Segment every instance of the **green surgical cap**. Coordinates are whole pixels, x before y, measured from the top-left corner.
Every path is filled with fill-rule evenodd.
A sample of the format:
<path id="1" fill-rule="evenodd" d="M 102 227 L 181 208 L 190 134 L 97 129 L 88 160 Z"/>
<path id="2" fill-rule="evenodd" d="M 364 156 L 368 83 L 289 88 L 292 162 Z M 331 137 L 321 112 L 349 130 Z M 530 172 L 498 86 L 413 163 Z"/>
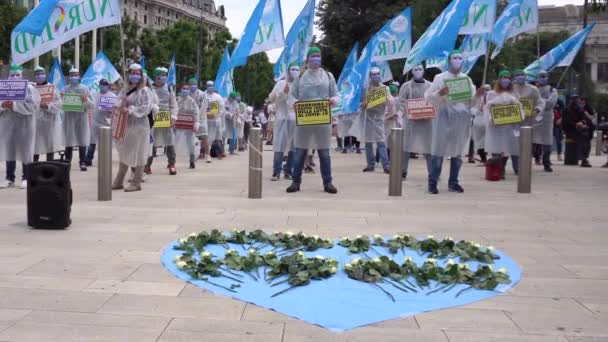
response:
<path id="1" fill-rule="evenodd" d="M 461 55 L 463 54 L 461 50 L 455 49 L 457 50 L 453 50 L 449 53 L 448 58 L 449 59 L 454 55 Z"/>
<path id="2" fill-rule="evenodd" d="M 296 62 L 293 62 L 289 64 L 288 68 L 295 67 L 300 67 L 300 63 Z"/>
<path id="3" fill-rule="evenodd" d="M 229 95 L 229 97 L 233 99 L 237 97 L 237 93 L 235 92 L 231 92 Z"/>
<path id="4" fill-rule="evenodd" d="M 11 64 L 10 71 L 23 71 L 23 67 L 18 65 L 13 64 L 12 66 Z"/>
<path id="5" fill-rule="evenodd" d="M 192 77 L 188 80 L 189 85 L 190 84 L 194 84 L 198 83 L 196 78 Z"/>
<path id="6" fill-rule="evenodd" d="M 45 68 L 44 68 L 40 66 L 39 66 L 35 68 L 34 71 L 36 73 L 42 73 L 40 72 L 44 73 L 45 72 Z"/>
<path id="7" fill-rule="evenodd" d="M 313 54 L 320 54 L 321 52 L 320 48 L 315 46 L 310 48 L 309 49 L 307 53 L 307 56 L 309 56 Z"/>
<path id="8" fill-rule="evenodd" d="M 153 72 L 153 76 L 156 77 L 157 77 L 167 72 L 165 68 L 161 67 L 157 67 Z"/>
<path id="9" fill-rule="evenodd" d="M 521 74 L 526 74 L 524 70 L 522 69 L 515 69 L 513 73 L 514 74 L 516 75 Z"/>
<path id="10" fill-rule="evenodd" d="M 394 93 L 398 91 L 398 89 L 396 85 L 390 85 L 389 88 L 391 93 Z"/>
<path id="11" fill-rule="evenodd" d="M 498 77 L 511 76 L 512 76 L 512 73 L 508 70 L 503 70 L 499 72 Z"/>
<path id="12" fill-rule="evenodd" d="M 235 97 L 241 97 L 241 96 L 240 92 L 235 92 Z"/>

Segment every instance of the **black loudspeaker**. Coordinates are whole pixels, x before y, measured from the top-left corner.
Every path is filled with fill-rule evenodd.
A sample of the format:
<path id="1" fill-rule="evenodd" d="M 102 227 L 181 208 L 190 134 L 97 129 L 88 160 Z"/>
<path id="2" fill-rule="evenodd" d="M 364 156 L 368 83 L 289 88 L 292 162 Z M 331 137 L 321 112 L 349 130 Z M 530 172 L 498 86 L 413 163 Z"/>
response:
<path id="1" fill-rule="evenodd" d="M 27 190 L 27 198 L 28 226 L 40 229 L 64 229 L 70 226 L 71 222 L 71 218 L 72 192 L 70 178 L 70 164 L 62 161 L 51 161 L 34 163 L 28 165 L 27 179 L 28 183 Z"/>

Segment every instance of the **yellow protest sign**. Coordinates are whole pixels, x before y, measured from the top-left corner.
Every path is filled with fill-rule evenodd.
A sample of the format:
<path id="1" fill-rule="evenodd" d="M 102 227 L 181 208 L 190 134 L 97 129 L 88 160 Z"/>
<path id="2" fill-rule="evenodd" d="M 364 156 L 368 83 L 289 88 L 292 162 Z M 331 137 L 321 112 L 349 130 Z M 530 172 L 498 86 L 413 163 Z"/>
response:
<path id="1" fill-rule="evenodd" d="M 385 86 L 377 89 L 368 91 L 367 96 L 366 95 L 367 108 L 372 108 L 382 104 L 386 103 L 387 99 Z"/>
<path id="2" fill-rule="evenodd" d="M 220 103 L 216 101 L 209 103 L 207 114 L 208 117 L 214 117 L 220 114 Z"/>
<path id="3" fill-rule="evenodd" d="M 521 113 L 521 107 L 518 105 L 497 105 L 491 107 L 491 113 L 494 125 L 499 125 L 516 124 L 522 122 Z"/>
<path id="4" fill-rule="evenodd" d="M 299 101 L 295 103 L 296 117 L 296 122 L 297 126 L 303 126 L 324 125 L 331 124 L 331 109 L 329 100 L 317 100 L 315 101 Z"/>
<path id="5" fill-rule="evenodd" d="M 169 111 L 159 111 L 158 113 L 154 115 L 154 128 L 170 128 L 171 126 L 171 116 Z"/>
<path id="6" fill-rule="evenodd" d="M 520 101 L 522 104 L 524 112 L 526 117 L 533 117 L 535 113 L 534 112 L 534 99 L 530 98 L 521 98 Z"/>

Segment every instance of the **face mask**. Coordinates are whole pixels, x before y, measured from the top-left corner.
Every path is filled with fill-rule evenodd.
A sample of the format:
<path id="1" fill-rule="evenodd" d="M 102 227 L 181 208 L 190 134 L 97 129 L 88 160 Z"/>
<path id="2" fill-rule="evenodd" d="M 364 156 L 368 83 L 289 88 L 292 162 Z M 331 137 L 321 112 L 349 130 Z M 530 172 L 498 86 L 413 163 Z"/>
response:
<path id="1" fill-rule="evenodd" d="M 292 79 L 295 79 L 299 77 L 300 73 L 300 72 L 301 71 L 293 69 L 295 70 L 290 70 L 290 75 Z"/>
<path id="2" fill-rule="evenodd" d="M 378 74 L 374 75 L 371 75 L 371 81 L 376 83 L 380 83 L 382 81 L 382 77 Z"/>
<path id="3" fill-rule="evenodd" d="M 70 81 L 72 85 L 78 85 L 80 82 L 80 77 L 76 76 L 72 76 L 71 78 L 70 76 Z"/>
<path id="4" fill-rule="evenodd" d="M 166 82 L 167 78 L 166 76 L 162 76 L 157 79 L 157 83 L 160 85 L 164 85 Z"/>
<path id="5" fill-rule="evenodd" d="M 312 67 L 320 67 L 321 63 L 321 59 L 322 60 L 320 56 L 313 56 L 309 58 L 309 65 Z"/>
<path id="6" fill-rule="evenodd" d="M 198 86 L 195 84 L 191 85 L 190 86 L 190 91 L 195 92 L 198 90 Z"/>
<path id="7" fill-rule="evenodd" d="M 211 87 L 207 88 L 207 92 L 210 94 L 213 94 L 215 92 L 215 88 Z"/>
<path id="8" fill-rule="evenodd" d="M 548 84 L 548 78 L 546 77 L 540 77 L 538 81 L 540 85 L 544 86 Z"/>
<path id="9" fill-rule="evenodd" d="M 14 80 L 18 80 L 22 79 L 22 75 L 18 74 L 12 74 L 14 75 L 9 75 L 9 79 Z"/>
<path id="10" fill-rule="evenodd" d="M 109 86 L 107 85 L 101 85 L 100 88 L 100 92 L 105 94 L 106 93 L 109 91 Z"/>
<path id="11" fill-rule="evenodd" d="M 417 70 L 413 70 L 413 75 L 414 79 L 418 80 L 422 79 L 424 74 L 424 70 L 420 69 L 415 69 Z"/>
<path id="12" fill-rule="evenodd" d="M 181 92 L 181 96 L 186 97 L 190 95 L 190 91 L 187 89 L 183 89 Z"/>
<path id="13" fill-rule="evenodd" d="M 239 96 L 238 98 L 237 96 L 236 101 L 240 103 L 241 102 L 241 98 Z"/>
<path id="14" fill-rule="evenodd" d="M 450 64 L 453 69 L 453 70 L 460 71 L 462 67 L 464 61 L 463 61 L 462 57 L 452 57 L 451 61 L 450 59 Z"/>
<path id="15" fill-rule="evenodd" d="M 519 75 L 515 77 L 515 82 L 520 85 L 525 83 L 526 81 L 526 76 L 524 75 Z"/>
<path id="16" fill-rule="evenodd" d="M 41 83 L 43 83 L 46 79 L 46 75 L 42 74 L 37 74 L 39 75 L 35 75 L 35 78 L 36 82 Z"/>
<path id="17" fill-rule="evenodd" d="M 129 76 L 129 82 L 135 84 L 139 83 L 141 81 L 142 77 L 141 75 L 136 74 L 132 74 L 130 75 Z"/>
<path id="18" fill-rule="evenodd" d="M 510 87 L 512 83 L 511 79 L 505 78 L 504 78 L 500 80 L 500 84 L 501 88 L 506 89 Z"/>
<path id="19" fill-rule="evenodd" d="M 585 107 L 585 103 L 583 103 L 577 102 L 577 105 L 579 109 L 584 109 Z"/>

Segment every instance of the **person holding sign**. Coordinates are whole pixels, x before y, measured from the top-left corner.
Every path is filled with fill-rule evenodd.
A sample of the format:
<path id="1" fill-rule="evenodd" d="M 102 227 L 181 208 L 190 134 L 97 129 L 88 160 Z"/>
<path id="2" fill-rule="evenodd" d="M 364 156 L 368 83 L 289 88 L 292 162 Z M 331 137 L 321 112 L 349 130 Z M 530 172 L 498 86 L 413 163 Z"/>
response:
<path id="1" fill-rule="evenodd" d="M 38 161 L 40 155 L 45 154 L 47 162 L 54 160 L 54 153 L 63 150 L 63 134 L 60 115 L 62 108 L 62 101 L 59 93 L 54 86 L 48 83 L 45 69 L 41 67 L 37 67 L 34 71 L 36 86 L 39 92 L 41 99 L 40 106 L 36 114 L 36 131 L 34 153 L 34 161 Z"/>
<path id="2" fill-rule="evenodd" d="M 207 106 L 208 106 L 206 97 L 204 92 L 198 88 L 198 80 L 193 77 L 188 80 L 190 93 L 190 97 L 192 97 L 197 105 L 200 111 L 199 116 L 199 129 L 196 135 L 197 135 L 201 145 L 199 159 L 206 159 L 209 163 L 208 154 L 205 154 L 205 151 L 208 151 L 209 146 L 208 137 L 208 128 L 206 112 Z"/>
<path id="3" fill-rule="evenodd" d="M 99 83 L 100 91 L 94 97 L 95 108 L 93 110 L 93 115 L 91 125 L 90 144 L 87 150 L 86 165 L 91 167 L 95 154 L 97 141 L 98 139 L 98 131 L 100 127 L 110 127 L 111 123 L 112 111 L 118 99 L 116 95 L 110 91 L 109 82 L 105 79 L 101 79 Z"/>
<path id="4" fill-rule="evenodd" d="M 207 88 L 206 97 L 208 106 L 207 107 L 206 112 L 208 127 L 208 138 L 210 146 L 214 143 L 221 144 L 223 132 L 222 114 L 224 110 L 224 98 L 216 92 L 213 81 L 207 81 Z M 206 156 L 210 156 L 210 147 L 205 150 Z M 217 158 L 221 160 L 221 157 Z"/>
<path id="5" fill-rule="evenodd" d="M 427 169 L 430 176 L 430 157 L 433 132 L 433 117 L 435 114 L 435 109 L 433 105 L 428 104 L 424 96 L 431 83 L 424 78 L 425 69 L 421 64 L 412 68 L 412 80 L 404 83 L 399 92 L 399 112 L 403 113 L 404 121 L 404 127 L 402 159 L 402 178 L 406 180 L 408 172 L 410 155 L 412 153 L 424 154 L 426 159 Z M 430 112 L 429 116 L 420 118 L 415 116 L 413 111 L 422 112 L 423 107 Z"/>
<path id="6" fill-rule="evenodd" d="M 542 154 L 542 162 L 545 172 L 553 172 L 551 161 L 551 156 L 553 141 L 554 115 L 554 108 L 558 101 L 558 95 L 557 90 L 552 87 L 549 83 L 549 77 L 547 71 L 541 70 L 538 74 L 536 85 L 538 87 L 541 97 L 544 101 L 544 108 L 533 126 L 533 143 L 542 146 L 542 147 L 535 156 L 536 161 L 540 161 L 540 154 Z"/>
<path id="7" fill-rule="evenodd" d="M 292 84 L 300 76 L 300 68 L 297 62 L 289 64 L 289 70 L 285 78 L 278 81 L 275 85 L 273 90 L 269 96 L 269 100 L 273 103 L 276 109 L 276 118 L 274 124 L 274 134 L 273 149 L 274 155 L 272 181 L 278 181 L 280 177 L 284 155 L 287 153 L 287 160 L 283 169 L 284 174 L 284 178 L 290 180 L 293 173 L 294 147 L 294 134 L 296 127 L 296 116 L 293 106 L 288 106 L 287 102 Z"/>
<path id="8" fill-rule="evenodd" d="M 295 152 L 293 182 L 286 190 L 289 194 L 299 191 L 302 180 L 302 174 L 308 150 L 316 149 L 319 155 L 324 191 L 331 194 L 336 194 L 337 190 L 332 183 L 330 151 L 331 143 L 331 106 L 335 106 L 339 100 L 339 94 L 334 76 L 321 67 L 321 50 L 317 47 L 311 47 L 307 54 L 307 70 L 295 80 L 291 88 L 288 103 L 289 107 L 294 107 L 296 114 L 296 122 L 300 122 L 295 131 Z"/>
<path id="9" fill-rule="evenodd" d="M 178 118 L 175 125 L 176 130 L 175 134 L 176 146 L 186 146 L 189 156 L 189 169 L 195 169 L 196 155 L 196 135 L 200 127 L 199 108 L 195 100 L 191 96 L 189 84 L 186 84 L 181 87 L 180 96 L 178 100 Z"/>
<path id="10" fill-rule="evenodd" d="M 89 89 L 81 84 L 81 77 L 78 69 L 72 68 L 70 71 L 70 82 L 62 91 L 64 115 L 63 125 L 65 138 L 65 161 L 72 162 L 73 147 L 77 145 L 79 152 L 79 165 L 81 171 L 87 171 L 86 160 L 86 151 L 90 141 L 90 133 L 89 120 L 87 112 L 92 108 L 94 101 Z"/>
<path id="11" fill-rule="evenodd" d="M 27 188 L 27 171 L 26 164 L 32 163 L 34 152 L 35 126 L 35 116 L 40 104 L 40 98 L 35 88 L 26 82 L 19 82 L 25 89 L 25 98 L 23 90 L 21 86 L 19 92 L 22 96 L 15 96 L 13 100 L 0 100 L 0 161 L 6 161 L 6 179 L 0 183 L 0 189 L 8 188 L 14 186 L 16 178 L 15 174 L 17 161 L 22 161 L 22 180 L 20 188 L 23 189 Z M 20 66 L 12 65 L 9 71 L 9 80 L 14 81 L 20 81 L 22 78 L 23 68 Z"/>
<path id="12" fill-rule="evenodd" d="M 525 117 L 523 108 L 513 90 L 514 89 L 511 72 L 504 70 L 499 73 L 499 78 L 496 82 L 494 90 L 487 93 L 486 100 L 484 107 L 484 114 L 486 118 L 486 127 L 485 150 L 495 159 L 500 159 L 502 164 L 502 177 L 504 180 L 506 163 L 510 155 L 514 172 L 518 175 L 519 167 L 519 142 L 520 128 Z"/>
<path id="13" fill-rule="evenodd" d="M 141 64 L 133 64 L 129 66 L 128 85 L 121 91 L 119 97 L 121 101 L 116 104 L 122 111 L 128 115 L 126 133 L 122 141 L 116 141 L 117 149 L 119 153 L 119 169 L 112 186 L 113 191 L 123 189 L 125 177 L 129 167 L 134 167 L 134 177 L 129 187 L 125 189 L 125 192 L 130 192 L 141 191 L 141 184 L 143 177 L 143 170 L 149 153 L 151 128 L 148 117 L 149 113 L 153 111 L 155 105 L 154 92 L 149 88 L 145 86 L 146 79 L 143 76 Z"/>
<path id="14" fill-rule="evenodd" d="M 240 116 L 240 110 L 239 105 L 236 100 L 238 93 L 236 92 L 231 92 L 225 104 L 225 132 L 229 149 L 229 155 L 235 155 L 236 143 L 237 138 L 238 140 L 238 134 L 236 137 L 234 134 L 237 129 L 238 125 L 238 121 Z"/>
<path id="15" fill-rule="evenodd" d="M 361 126 L 363 129 L 362 140 L 365 144 L 365 151 L 367 162 L 367 166 L 362 172 L 374 172 L 375 168 L 375 162 L 374 143 L 376 144 L 385 175 L 390 173 L 390 163 L 385 142 L 386 140 L 384 128 L 384 119 L 389 91 L 387 87 L 381 83 L 382 77 L 379 68 L 373 67 L 370 71 L 370 82 L 367 90 L 365 100 L 361 103 L 362 112 L 360 117 L 362 121 Z"/>
<path id="16" fill-rule="evenodd" d="M 169 175 L 176 175 L 177 173 L 175 164 L 176 160 L 176 156 L 174 144 L 175 137 L 174 124 L 177 119 L 178 108 L 175 94 L 166 84 L 168 69 L 163 67 L 158 67 L 153 71 L 154 81 L 152 89 L 155 93 L 158 100 L 159 111 L 154 116 L 154 127 L 153 131 L 154 145 L 152 156 L 149 157 L 145 168 L 147 172 L 151 172 L 151 168 L 153 160 L 156 156 L 156 148 L 165 146 L 167 155 Z"/>
<path id="17" fill-rule="evenodd" d="M 462 52 L 454 49 L 448 56 L 448 71 L 438 74 L 431 85 L 425 93 L 425 97 L 429 103 L 435 105 L 437 115 L 433 123 L 433 130 L 431 150 L 431 170 L 429 178 L 428 191 L 432 194 L 439 194 L 437 186 L 441 175 L 443 161 L 444 157 L 450 157 L 450 174 L 448 182 L 448 187 L 451 192 L 463 193 L 464 189 L 459 183 L 459 175 L 462 164 L 461 156 L 469 148 L 471 124 L 471 109 L 473 105 L 473 95 L 475 95 L 475 87 L 469 77 L 461 71 L 463 66 L 464 60 Z"/>

